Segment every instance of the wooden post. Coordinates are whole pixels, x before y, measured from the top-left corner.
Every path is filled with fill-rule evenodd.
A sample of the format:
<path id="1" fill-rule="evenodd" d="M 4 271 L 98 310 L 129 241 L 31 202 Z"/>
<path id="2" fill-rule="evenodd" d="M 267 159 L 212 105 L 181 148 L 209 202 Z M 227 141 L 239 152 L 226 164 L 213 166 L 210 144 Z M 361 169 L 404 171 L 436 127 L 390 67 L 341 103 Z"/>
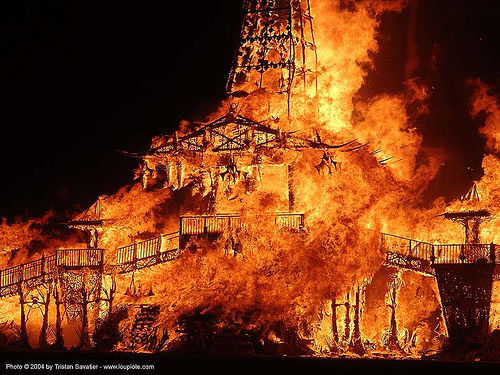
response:
<path id="1" fill-rule="evenodd" d="M 360 329 L 360 307 L 361 309 L 360 300 L 360 289 L 361 288 L 357 287 L 355 295 L 356 305 L 352 307 L 354 308 L 354 324 L 352 336 L 350 344 L 350 349 L 355 353 L 361 355 L 365 354 L 365 350 L 362 343 Z"/>
<path id="2" fill-rule="evenodd" d="M 89 349 L 90 347 L 89 329 L 88 324 L 88 309 L 87 311 L 88 300 L 87 291 L 84 284 L 81 289 L 82 297 L 82 327 L 81 332 L 79 349 Z"/>
<path id="3" fill-rule="evenodd" d="M 351 323 L 350 316 L 350 311 L 349 294 L 347 294 L 347 300 L 344 304 L 346 309 L 345 313 L 344 324 L 345 322 L 344 336 L 344 340 L 348 342 L 349 342 L 350 336 L 350 321 Z"/>
<path id="4" fill-rule="evenodd" d="M 137 269 L 137 244 L 134 240 L 133 251 L 133 265 L 132 269 L 135 270 Z"/>
<path id="5" fill-rule="evenodd" d="M 54 282 L 55 297 L 56 311 L 56 340 L 53 346 L 56 349 L 63 349 L 64 347 L 64 343 L 62 331 L 62 322 L 61 315 L 60 306 L 62 302 L 61 302 L 59 294 L 58 282 L 56 279 Z"/>
<path id="6" fill-rule="evenodd" d="M 159 243 L 156 249 L 156 262 L 158 265 L 161 261 L 161 250 L 163 241 L 163 237 L 161 234 L 159 237 Z"/>
<path id="7" fill-rule="evenodd" d="M 287 171 L 288 191 L 289 211 L 293 213 L 294 207 L 295 198 L 294 193 L 294 183 L 293 179 L 294 171 L 294 166 L 290 164 L 288 165 L 287 166 Z"/>
<path id="8" fill-rule="evenodd" d="M 219 173 L 215 171 L 215 175 L 213 178 L 211 173 L 209 173 L 211 181 L 211 190 L 209 200 L 208 213 L 210 214 L 214 214 L 217 210 L 217 197 L 219 178 Z"/>
<path id="9" fill-rule="evenodd" d="M 184 250 L 186 243 L 187 242 L 184 235 L 183 230 L 184 225 L 183 220 L 183 218 L 182 215 L 179 219 L 179 250 Z"/>
<path id="10" fill-rule="evenodd" d="M 335 291 L 332 295 L 331 308 L 332 312 L 331 319 L 332 332 L 333 344 L 331 350 L 336 351 L 338 350 L 339 342 L 339 336 L 337 322 L 337 307 L 342 306 L 344 305 L 341 303 L 337 304 L 336 301 L 336 295 Z"/>
<path id="11" fill-rule="evenodd" d="M 337 315 L 336 311 L 337 309 L 337 305 L 335 300 L 335 296 L 334 294 L 331 303 L 332 314 L 331 319 L 332 333 L 333 341 L 336 345 L 338 342 L 338 334 L 337 319 Z"/>
<path id="12" fill-rule="evenodd" d="M 88 247 L 91 248 L 97 249 L 98 247 L 99 234 L 97 228 L 95 227 L 91 227 L 88 232 L 89 234 L 89 242 Z"/>
<path id="13" fill-rule="evenodd" d="M 23 286 L 22 284 L 23 282 L 24 264 L 20 266 L 20 271 L 18 283 L 18 291 L 20 302 L 20 312 L 21 316 L 20 327 L 20 344 L 22 348 L 29 349 L 30 347 L 27 331 L 25 310 L 24 307 L 25 303 Z"/>
<path id="14" fill-rule="evenodd" d="M 177 182 L 178 186 L 176 187 L 181 188 L 182 186 L 183 181 L 182 170 L 182 163 L 180 159 L 178 159 L 176 164 L 177 178 Z"/>
<path id="15" fill-rule="evenodd" d="M 396 301 L 396 293 L 398 286 L 399 282 L 399 278 L 397 276 L 393 278 L 388 282 L 389 290 L 389 294 L 390 304 L 387 304 L 387 306 L 391 311 L 390 326 L 389 330 L 390 330 L 387 346 L 389 350 L 401 350 L 398 339 L 398 334 L 396 316 L 396 310 L 397 306 Z"/>
<path id="16" fill-rule="evenodd" d="M 101 269 L 104 270 L 104 250 L 96 250 L 98 251 L 99 261 L 100 259 L 100 264 L 99 264 Z"/>
<path id="17" fill-rule="evenodd" d="M 20 330 L 20 344 L 22 348 L 30 348 L 27 331 L 26 320 L 25 310 L 24 306 L 25 302 L 24 300 L 24 296 L 22 296 L 22 291 L 20 291 L 20 310 L 21 315 Z"/>
<path id="18" fill-rule="evenodd" d="M 52 291 L 51 290 L 51 282 L 49 282 L 48 285 L 48 290 L 44 303 L 44 309 L 43 320 L 39 338 L 39 346 L 42 350 L 43 349 L 47 348 L 47 332 L 48 324 L 49 312 L 50 296 Z"/>
<path id="19" fill-rule="evenodd" d="M 46 269 L 45 271 L 46 265 L 45 253 L 42 254 L 41 263 L 41 276 L 43 281 L 45 282 L 45 277 Z"/>
<path id="20" fill-rule="evenodd" d="M 465 253 L 465 247 L 464 245 L 460 245 L 460 254 L 459 258 L 462 263 L 464 263 L 466 258 Z"/>
<path id="21" fill-rule="evenodd" d="M 112 312 L 114 297 L 114 296 L 116 289 L 116 285 L 115 276 L 111 274 L 112 282 L 110 289 L 108 303 L 109 303 L 108 308 L 108 317 L 110 317 Z"/>

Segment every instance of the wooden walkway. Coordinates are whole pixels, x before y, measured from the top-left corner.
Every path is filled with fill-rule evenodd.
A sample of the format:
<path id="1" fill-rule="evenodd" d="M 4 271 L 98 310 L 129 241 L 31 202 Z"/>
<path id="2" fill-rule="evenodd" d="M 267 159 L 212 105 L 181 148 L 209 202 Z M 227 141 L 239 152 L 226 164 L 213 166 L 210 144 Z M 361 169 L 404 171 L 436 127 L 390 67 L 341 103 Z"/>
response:
<path id="1" fill-rule="evenodd" d="M 242 228 L 246 226 L 239 215 L 203 215 L 199 216 L 183 216 L 180 220 L 180 232 L 164 234 L 125 246 L 120 247 L 116 249 L 116 262 L 113 266 L 113 271 L 123 274 L 150 267 L 176 259 L 180 254 L 179 237 L 182 235 L 220 233 L 229 228 Z M 0 271 L 0 298 L 19 293 L 20 283 L 27 283 L 31 289 L 57 279 L 58 269 L 78 269 L 86 267 L 100 267 L 104 273 L 103 262 L 104 249 L 58 249 L 55 254 L 5 269 Z M 305 223 L 303 214 L 284 213 L 268 215 L 279 228 L 296 229 L 301 229 Z"/>
<path id="2" fill-rule="evenodd" d="M 179 236 L 178 232 L 174 232 L 156 237 L 129 245 L 118 248 L 116 254 L 116 266 L 118 269 L 118 273 L 126 273 L 145 268 L 170 261 L 177 258 L 180 254 L 179 241 Z"/>
<path id="3" fill-rule="evenodd" d="M 87 267 L 94 268 L 99 268 L 103 266 L 103 249 L 59 249 L 55 254 L 2 270 L 0 270 L 0 298 L 18 293 L 20 283 L 25 282 L 32 288 L 49 282 L 57 278 L 57 271 L 60 269 L 74 269 Z"/>
<path id="4" fill-rule="evenodd" d="M 407 269 L 429 275 L 435 275 L 433 265 L 440 264 L 460 264 L 475 263 L 479 261 L 490 263 L 497 263 L 500 259 L 500 246 L 493 244 L 433 244 L 382 232 L 381 250 L 386 254 L 385 265 Z"/>
<path id="5" fill-rule="evenodd" d="M 0 271 L 0 298 L 12 295 L 18 294 L 20 283 L 27 283 L 31 289 L 57 279 L 59 269 L 101 268 L 104 273 L 103 262 L 104 249 L 58 249 L 55 254 L 5 269 Z M 178 239 L 178 233 L 171 233 L 122 247 L 117 249 L 117 261 L 114 267 L 118 273 L 126 273 L 163 263 L 177 258 L 179 254 Z"/>
<path id="6" fill-rule="evenodd" d="M 246 228 L 247 224 L 239 214 L 220 214 L 216 215 L 206 215 L 184 216 L 180 216 L 180 226 L 179 235 L 182 236 L 188 235 L 209 234 L 221 233 L 228 229 Z M 279 228 L 283 228 L 295 230 L 301 230 L 304 226 L 304 215 L 299 213 L 278 213 L 266 215 L 257 215 L 261 222 L 267 218 L 269 219 L 269 222 L 275 225 Z"/>
<path id="7" fill-rule="evenodd" d="M 500 246 L 493 244 L 433 244 L 382 232 L 381 249 L 385 255 L 385 265 L 406 269 L 433 276 L 435 275 L 434 266 L 440 264 L 463 264 L 480 262 L 497 263 L 500 270 Z M 166 234 L 117 248 L 116 253 L 116 260 L 112 271 L 122 274 L 150 267 L 177 259 L 180 254 L 179 238 L 183 236 L 221 233 L 230 228 L 243 228 L 247 227 L 239 215 L 212 215 L 184 216 L 180 218 L 180 231 Z M 0 271 L 0 298 L 18 293 L 22 282 L 32 288 L 45 284 L 57 278 L 59 269 L 102 268 L 104 249 L 59 249 L 55 254 L 5 269 Z M 295 230 L 303 228 L 304 218 L 303 214 L 285 213 L 269 215 L 278 227 Z M 500 272 L 497 272 L 494 277 L 500 280 Z"/>

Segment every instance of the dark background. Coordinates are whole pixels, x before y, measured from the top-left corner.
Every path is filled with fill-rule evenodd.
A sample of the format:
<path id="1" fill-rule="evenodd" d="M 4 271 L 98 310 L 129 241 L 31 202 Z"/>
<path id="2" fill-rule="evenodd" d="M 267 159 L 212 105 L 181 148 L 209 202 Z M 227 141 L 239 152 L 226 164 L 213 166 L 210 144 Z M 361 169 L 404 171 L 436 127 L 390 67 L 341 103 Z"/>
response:
<path id="1" fill-rule="evenodd" d="M 69 1 L 4 1 L 0 6 L 0 127 L 0 216 L 10 219 L 19 215 L 40 215 L 50 208 L 60 211 L 86 208 L 102 193 L 110 194 L 131 181 L 137 160 L 121 155 L 115 150 L 140 151 L 148 149 L 152 135 L 174 131 L 182 118 L 202 120 L 224 96 L 224 86 L 238 38 L 241 0 L 181 1 L 144 2 L 75 0 Z M 471 181 L 481 176 L 480 163 L 485 141 L 476 133 L 482 119 L 469 119 L 467 104 L 472 91 L 465 83 L 468 78 L 479 77 L 496 88 L 500 87 L 498 69 L 500 65 L 498 23 L 500 18 L 496 1 L 472 1 L 420 0 L 416 38 L 420 64 L 415 73 L 432 88 L 429 116 L 419 119 L 419 128 L 423 132 L 425 144 L 446 150 L 447 160 L 428 192 L 430 198 L 445 193 L 450 199 L 462 193 Z M 375 58 L 375 68 L 370 74 L 362 91 L 366 97 L 383 92 L 397 93 L 403 89 L 409 10 L 383 17 L 380 53 Z M 438 72 L 433 71 L 429 64 L 433 54 L 437 56 Z"/>

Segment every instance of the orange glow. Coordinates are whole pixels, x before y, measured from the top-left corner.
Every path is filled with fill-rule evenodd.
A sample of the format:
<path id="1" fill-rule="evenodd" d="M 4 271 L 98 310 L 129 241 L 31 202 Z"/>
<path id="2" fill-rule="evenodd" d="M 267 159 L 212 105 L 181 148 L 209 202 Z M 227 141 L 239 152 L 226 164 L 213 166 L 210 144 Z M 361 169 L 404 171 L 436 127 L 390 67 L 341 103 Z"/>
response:
<path id="1" fill-rule="evenodd" d="M 384 267 L 385 255 L 381 249 L 381 231 L 436 244 L 441 242 L 462 243 L 462 228 L 437 216 L 448 210 L 488 208 L 494 216 L 481 233 L 482 243 L 499 242 L 499 158 L 493 154 L 483 158 L 484 177 L 476 184 L 482 195 L 480 203 L 455 201 L 447 205 L 443 198 L 424 206 L 421 197 L 442 162 L 440 152 L 425 148 L 408 109 L 411 104 L 418 104 L 419 113 L 426 113 L 427 87 L 414 80 L 407 81 L 404 94 L 382 95 L 364 101 L 356 97 L 377 52 L 380 17 L 385 12 L 401 12 L 406 1 L 359 1 L 351 9 L 341 8 L 341 1 L 311 0 L 318 65 L 305 90 L 298 90 L 303 81 L 295 80 L 289 112 L 286 97 L 255 87 L 255 75 L 239 87 L 249 95 L 227 99 L 201 124 L 182 122 L 176 134 L 154 137 L 150 151 L 136 171 L 136 181 L 112 195 L 99 197 L 99 248 L 105 249 L 106 276 L 103 285 L 109 289 L 116 277 L 115 305 L 155 304 L 161 306 L 154 326 L 169 332 L 168 350 L 178 338 L 179 319 L 194 311 L 217 314 L 217 328 L 234 323 L 259 333 L 262 340 L 285 345 L 286 337 L 274 326 L 281 322 L 308 343 L 315 356 L 358 355 L 353 348 L 356 312 L 362 341 L 369 356 L 419 357 L 425 353 L 439 350 L 447 334 L 435 279 L 421 274 Z M 133 272 L 120 274 L 110 266 L 116 262 L 117 249 L 130 245 L 135 259 L 155 256 L 178 247 L 182 239 L 181 217 L 211 215 L 213 233 L 224 232 L 214 239 L 195 237 L 193 228 L 184 250 L 171 256 L 177 259 Z M 41 257 L 40 252 L 29 253 L 26 244 L 43 236 L 31 222 L 0 225 L 3 252 L 0 263 L 4 268 Z M 478 88 L 471 102 L 471 116 L 485 110 L 488 117 L 481 131 L 492 153 L 500 151 L 499 106 L 480 81 L 474 83 Z M 263 127 L 259 133 L 254 123 L 249 131 L 249 147 L 243 151 L 215 151 L 228 138 L 235 137 L 246 127 L 237 123 L 235 115 L 254 121 Z M 399 351 L 387 347 L 390 323 L 390 303 L 395 303 Z M 17 296 L 0 301 L 0 317 L 17 316 Z M 80 236 L 69 242 L 53 240 L 45 251 L 50 255 L 57 248 L 86 247 Z M 393 301 L 387 285 L 394 272 L 402 280 Z M 285 146 L 259 150 L 255 138 L 269 143 L 290 142 Z M 214 132 L 205 129 L 225 115 L 228 124 Z M 119 325 L 125 331 L 135 322 L 132 312 Z M 189 144 L 190 151 L 172 152 L 182 140 Z M 339 340 L 334 343 L 332 319 L 335 314 Z M 491 325 L 498 326 L 499 316 L 494 312 Z M 41 318 L 32 319 L 30 325 L 41 325 Z M 203 224 L 198 232 L 206 234 L 208 225 Z M 79 339 L 68 339 L 66 346 L 74 345 Z M 310 146 L 290 147 L 292 141 Z M 196 132 L 200 134 L 186 141 L 184 137 Z M 115 349 L 126 349 L 125 339 Z M 203 153 L 194 149 L 209 144 Z M 494 289 L 494 302 L 498 304 L 498 291 Z M 269 60 L 280 60 L 270 52 Z M 138 242 L 155 238 L 155 243 Z M 47 217 L 32 221 L 44 223 Z M 265 77 L 272 84 L 274 75 Z M 189 225 L 198 225 L 194 218 Z"/>

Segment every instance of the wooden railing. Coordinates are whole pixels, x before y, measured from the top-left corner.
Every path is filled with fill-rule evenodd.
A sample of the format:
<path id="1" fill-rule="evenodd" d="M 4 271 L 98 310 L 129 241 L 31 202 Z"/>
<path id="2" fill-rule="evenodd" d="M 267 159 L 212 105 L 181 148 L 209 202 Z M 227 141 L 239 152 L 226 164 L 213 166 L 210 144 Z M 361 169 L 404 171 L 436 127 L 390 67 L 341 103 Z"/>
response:
<path id="1" fill-rule="evenodd" d="M 500 247 L 494 244 L 433 244 L 390 234 L 382 233 L 382 250 L 387 253 L 391 253 L 406 257 L 428 261 L 434 264 L 474 263 L 481 259 L 487 262 L 494 263 L 500 261 L 499 256 Z"/>
<path id="2" fill-rule="evenodd" d="M 275 224 L 280 227 L 294 229 L 302 229 L 304 226 L 304 215 L 302 214 L 288 213 L 280 213 L 275 215 Z"/>
<path id="3" fill-rule="evenodd" d="M 40 277 L 44 274 L 49 274 L 55 270 L 55 261 L 56 256 L 52 254 L 52 256 L 32 261 L 16 266 L 5 269 L 0 271 L 0 287 L 4 287 L 16 284 L 20 281 L 26 281 Z"/>
<path id="4" fill-rule="evenodd" d="M 485 260 L 492 263 L 496 262 L 496 251 L 497 246 L 493 244 L 447 244 L 443 245 L 433 245 L 435 258 L 434 263 L 440 264 L 445 263 L 474 263 L 481 259 Z"/>
<path id="5" fill-rule="evenodd" d="M 95 267 L 102 266 L 103 262 L 103 249 L 61 249 L 56 251 L 56 254 L 5 269 L 0 271 L 0 296 L 6 295 L 2 291 L 6 288 L 17 284 L 22 281 L 28 281 L 38 279 L 43 279 L 46 277 L 52 278 L 58 266 L 59 267 Z"/>
<path id="6" fill-rule="evenodd" d="M 130 262 L 134 260 L 136 253 L 136 245 L 134 244 L 130 244 L 132 245 L 129 245 L 117 248 L 117 255 L 116 253 L 117 264 L 122 264 Z"/>
<path id="7" fill-rule="evenodd" d="M 34 280 L 37 285 L 46 282 L 52 278 L 59 267 L 73 268 L 88 267 L 99 267 L 103 266 L 103 249 L 58 249 L 55 254 L 2 270 L 0 270 L 0 297 L 15 293 L 17 283 Z M 178 232 L 160 236 L 126 246 L 117 249 L 117 264 L 122 267 L 119 272 L 128 272 L 132 270 L 143 268 L 168 261 L 177 258 L 179 254 L 178 237 Z"/>
<path id="8" fill-rule="evenodd" d="M 56 266 L 75 267 L 85 267 L 98 266 L 102 265 L 103 259 L 103 249 L 62 249 L 56 251 Z"/>
<path id="9" fill-rule="evenodd" d="M 221 233 L 229 229 L 244 228 L 246 225 L 239 214 L 219 214 L 217 215 L 182 216 L 180 219 L 180 235 L 191 235 L 202 234 Z M 304 215 L 295 213 L 277 213 L 279 214 L 262 215 L 262 217 L 268 216 L 274 219 L 274 224 L 282 228 L 297 229 L 302 229 L 304 225 Z"/>
<path id="10" fill-rule="evenodd" d="M 228 228 L 238 228 L 242 227 L 241 217 L 238 215 L 224 214 L 226 215 L 210 215 L 188 216 L 182 216 L 180 219 L 180 235 L 192 234 L 214 233 L 218 233 L 222 232 Z"/>
<path id="11" fill-rule="evenodd" d="M 386 251 L 397 253 L 401 255 L 408 256 L 421 259 L 429 260 L 431 256 L 432 252 L 432 244 L 412 239 L 390 234 L 382 233 L 382 249 Z"/>
<path id="12" fill-rule="evenodd" d="M 116 265 L 121 273 L 130 272 L 174 259 L 179 255 L 179 236 L 177 231 L 173 233 L 165 234 L 132 244 L 118 248 L 116 255 Z"/>
<path id="13" fill-rule="evenodd" d="M 138 259 L 142 259 L 151 256 L 160 252 L 161 246 L 161 236 L 153 238 L 122 247 L 117 249 L 117 264 L 121 264 L 131 262 Z"/>

